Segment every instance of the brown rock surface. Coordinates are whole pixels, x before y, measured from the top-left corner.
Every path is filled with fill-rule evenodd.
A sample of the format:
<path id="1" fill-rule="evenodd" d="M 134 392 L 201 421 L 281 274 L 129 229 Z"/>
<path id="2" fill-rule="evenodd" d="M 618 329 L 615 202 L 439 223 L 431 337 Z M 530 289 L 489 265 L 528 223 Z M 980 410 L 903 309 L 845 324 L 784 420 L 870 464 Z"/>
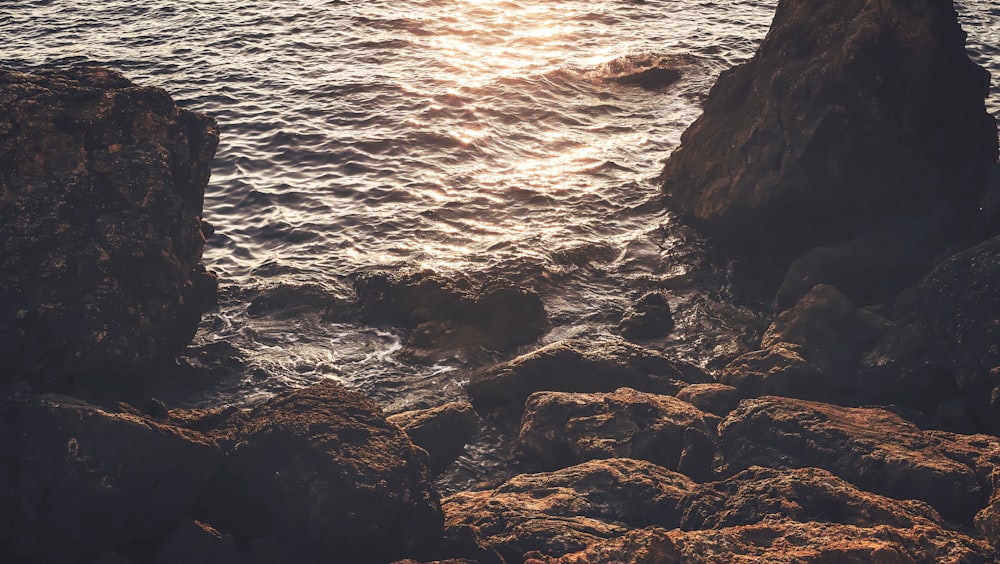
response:
<path id="1" fill-rule="evenodd" d="M 755 465 L 777 468 L 819 467 L 827 470 L 862 489 L 899 499 L 918 499 L 928 503 L 947 519 L 967 521 L 986 504 L 987 495 L 972 468 L 951 458 L 935 438 L 891 412 L 875 408 L 849 408 L 774 396 L 745 401 L 719 425 L 720 447 L 728 473 L 732 474 Z"/>
<path id="2" fill-rule="evenodd" d="M 763 395 L 772 395 L 828 401 L 838 398 L 848 385 L 843 375 L 830 370 L 828 358 L 817 351 L 802 345 L 779 342 L 764 350 L 754 351 L 740 356 L 727 365 L 719 375 L 719 381 L 734 387 L 745 397 L 757 397 Z"/>
<path id="3" fill-rule="evenodd" d="M 989 87 L 989 73 L 970 61 L 953 4 L 934 0 L 850 0 L 818 3 L 810 0 L 780 0 L 770 31 L 750 61 L 722 73 L 705 102 L 703 115 L 682 135 L 681 145 L 668 160 L 661 178 L 673 204 L 740 247 L 775 255 L 849 237 L 862 227 L 896 215 L 941 215 L 951 212 L 960 217 L 955 227 L 976 216 L 979 198 L 997 154 L 997 129 L 983 102 Z"/>
<path id="4" fill-rule="evenodd" d="M 583 549 L 597 540 L 622 536 L 630 528 L 657 525 L 669 528 L 677 526 L 679 518 L 678 501 L 696 485 L 687 477 L 644 461 L 625 459 L 612 459 L 588 462 L 551 473 L 519 475 L 493 490 L 462 492 L 443 499 L 447 527 L 470 526 L 487 545 L 496 549 L 510 562 L 520 562 L 526 552 L 537 550 L 545 554 L 558 555 Z"/>
<path id="5" fill-rule="evenodd" d="M 732 386 L 718 383 L 691 384 L 676 393 L 676 398 L 691 404 L 703 411 L 717 416 L 724 417 L 738 406 L 739 402 L 742 398 L 738 389 Z"/>
<path id="6" fill-rule="evenodd" d="M 433 491 L 425 451 L 415 448 L 403 431 L 386 420 L 374 402 L 331 381 L 279 395 L 244 414 L 235 414 L 211 434 L 228 447 L 223 474 L 206 502 L 208 520 L 222 531 L 231 533 L 244 543 L 257 539 L 263 555 L 284 561 L 319 562 L 334 554 L 352 562 L 384 561 L 416 554 L 441 540 L 442 516 L 437 494 Z"/>
<path id="7" fill-rule="evenodd" d="M 526 404 L 522 425 L 514 446 L 515 456 L 530 467 L 545 470 L 567 466 L 593 459 L 618 458 L 643 459 L 700 480 L 710 477 L 715 448 L 714 439 L 718 419 L 675 397 L 644 393 L 628 388 L 621 388 L 613 392 L 590 394 L 555 392 L 539 392 L 531 395 Z"/>
<path id="8" fill-rule="evenodd" d="M 115 71 L 93 67 L 76 67 L 65 70 L 44 70 L 32 75 L 0 69 L 0 244 L 0 372 L 3 378 L 25 378 L 44 385 L 71 375 L 104 379 L 118 372 L 146 372 L 171 358 L 191 341 L 203 311 L 215 302 L 216 278 L 199 265 L 205 240 L 201 218 L 204 191 L 218 140 L 218 129 L 213 119 L 177 108 L 167 93 L 158 88 L 136 86 Z"/>
<path id="9" fill-rule="evenodd" d="M 697 367 L 670 359 L 660 352 L 618 339 L 606 339 L 594 341 L 565 340 L 556 342 L 474 375 L 466 387 L 477 412 L 509 428 L 516 428 L 523 412 L 524 404 L 530 394 L 539 391 L 595 392 L 609 392 L 624 386 L 651 393 L 672 394 L 688 384 L 709 382 L 711 378 Z"/>
<path id="10" fill-rule="evenodd" d="M 387 420 L 403 429 L 415 445 L 428 452 L 431 471 L 435 474 L 440 473 L 460 455 L 465 446 L 475 435 L 479 429 L 480 421 L 471 404 L 467 402 L 452 402 L 430 409 L 409 411 L 389 416 Z"/>

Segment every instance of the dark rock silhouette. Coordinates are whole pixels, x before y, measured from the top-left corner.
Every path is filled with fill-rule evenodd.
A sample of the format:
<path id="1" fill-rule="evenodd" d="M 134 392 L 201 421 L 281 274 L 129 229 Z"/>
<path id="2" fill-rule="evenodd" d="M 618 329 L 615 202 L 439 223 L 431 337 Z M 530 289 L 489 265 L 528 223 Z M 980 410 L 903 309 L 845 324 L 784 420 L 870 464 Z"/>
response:
<path id="1" fill-rule="evenodd" d="M 478 432 L 481 421 L 469 402 L 451 402 L 431 409 L 409 411 L 388 416 L 388 420 L 405 431 L 415 445 L 427 451 L 432 473 L 437 474 L 446 469 L 462 452 L 465 446 Z"/>
<path id="2" fill-rule="evenodd" d="M 203 115 L 179 109 L 162 89 L 136 86 L 114 71 L 91 66 L 26 74 L 0 68 L 0 233 L 0 379 L 24 378 L 43 384 L 69 376 L 103 378 L 114 372 L 141 372 L 169 360 L 191 341 L 203 311 L 215 301 L 216 278 L 200 265 L 207 226 L 201 222 L 203 195 L 218 140 L 216 121 Z"/>

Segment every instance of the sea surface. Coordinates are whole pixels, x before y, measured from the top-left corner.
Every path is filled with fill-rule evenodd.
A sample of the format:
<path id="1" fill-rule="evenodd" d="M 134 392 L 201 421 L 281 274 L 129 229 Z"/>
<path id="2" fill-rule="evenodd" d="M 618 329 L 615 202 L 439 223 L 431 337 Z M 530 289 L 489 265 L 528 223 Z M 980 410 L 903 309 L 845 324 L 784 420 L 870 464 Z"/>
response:
<path id="1" fill-rule="evenodd" d="M 220 123 L 221 140 L 205 202 L 205 218 L 217 228 L 205 252 L 204 263 L 221 277 L 220 309 L 207 315 L 196 343 L 203 348 L 226 347 L 246 360 L 237 377 L 186 401 L 194 406 L 252 402 L 285 388 L 331 377 L 375 397 L 389 413 L 461 399 L 470 370 L 513 353 L 459 351 L 418 358 L 407 352 L 404 328 L 332 320 L 321 312 L 330 305 L 352 301 L 351 276 L 374 269 L 424 269 L 482 279 L 501 276 L 541 293 L 553 325 L 542 341 L 611 335 L 629 302 L 648 289 L 669 289 L 679 330 L 654 345 L 709 367 L 745 350 L 747 339 L 732 321 L 752 316 L 726 299 L 726 270 L 707 266 L 698 236 L 680 226 L 660 204 L 655 178 L 720 72 L 748 58 L 768 30 L 776 0 L 279 0 L 231 0 L 8 0 L 0 4 L 0 64 L 23 69 L 90 62 L 120 70 L 136 83 L 165 87 L 184 108 L 209 113 Z M 957 1 L 971 56 L 994 75 L 988 111 L 1000 116 L 1000 5 L 992 0 Z M 677 69 L 682 79 L 661 89 L 629 84 L 627 78 L 653 66 Z M 265 297 L 271 306 L 263 312 L 250 304 Z"/>

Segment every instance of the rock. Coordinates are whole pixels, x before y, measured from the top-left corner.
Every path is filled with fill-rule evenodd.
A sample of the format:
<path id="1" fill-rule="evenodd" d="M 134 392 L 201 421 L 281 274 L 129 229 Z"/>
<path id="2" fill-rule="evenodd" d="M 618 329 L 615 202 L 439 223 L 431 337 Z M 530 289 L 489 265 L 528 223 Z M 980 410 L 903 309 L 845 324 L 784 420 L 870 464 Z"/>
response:
<path id="1" fill-rule="evenodd" d="M 611 459 L 588 462 L 551 473 L 519 475 L 493 490 L 461 492 L 443 499 L 447 527 L 470 526 L 486 544 L 496 548 L 508 562 L 521 562 L 525 553 L 536 550 L 552 556 L 585 549 L 592 542 L 624 535 L 630 528 L 656 525 L 668 528 L 676 527 L 679 519 L 678 502 L 695 484 L 685 476 L 643 461 L 624 459 Z"/>
<path id="2" fill-rule="evenodd" d="M 167 93 L 158 88 L 136 86 L 114 71 L 91 66 L 26 74 L 0 68 L 0 163 L 4 172 L 0 185 L 0 363 L 3 379 L 24 378 L 42 386 L 63 382 L 67 377 L 105 379 L 118 373 L 143 374 L 169 361 L 192 340 L 202 313 L 215 302 L 216 278 L 200 265 L 207 227 L 201 219 L 204 192 L 219 136 L 214 119 L 178 108 Z"/>
<path id="3" fill-rule="evenodd" d="M 630 531 L 622 536 L 604 541 L 598 541 L 581 551 L 554 557 L 534 551 L 526 555 L 525 564 L 601 564 L 613 562 L 617 564 L 681 564 L 681 554 L 671 539 L 668 532 L 661 528 L 644 528 Z"/>
<path id="4" fill-rule="evenodd" d="M 797 564 L 805 562 L 826 563 L 885 564 L 955 562 L 985 564 L 993 562 L 992 548 L 982 541 L 957 532 L 933 526 L 916 526 L 908 528 L 897 528 L 884 525 L 870 527 L 814 522 L 802 523 L 791 521 L 766 521 L 753 525 L 698 531 L 670 531 L 670 537 L 681 554 L 681 563 L 743 562 L 765 562 L 779 564 Z"/>
<path id="5" fill-rule="evenodd" d="M 442 516 L 438 498 L 432 487 L 425 451 L 415 448 L 403 431 L 387 421 L 373 401 L 331 382 L 323 382 L 303 389 L 281 394 L 244 414 L 235 414 L 211 434 L 228 447 L 224 471 L 205 503 L 207 519 L 221 531 L 233 534 L 243 544 L 254 544 L 257 557 L 275 561 L 316 562 L 325 561 L 332 554 L 351 562 L 385 561 L 428 551 L 442 536 Z"/>
<path id="6" fill-rule="evenodd" d="M 755 465 L 776 468 L 822 468 L 862 489 L 898 499 L 916 499 L 929 503 L 946 519 L 969 522 L 974 514 L 986 504 L 987 494 L 978 481 L 976 472 L 964 463 L 950 458 L 934 436 L 926 434 L 894 413 L 879 408 L 849 408 L 789 398 L 765 397 L 744 402 L 719 425 L 719 445 L 725 464 L 723 475 L 731 475 Z"/>
<path id="7" fill-rule="evenodd" d="M 994 369 L 1000 365 L 1000 323 L 1000 301 L 996 298 L 1000 293 L 1000 238 L 995 238 L 947 258 L 915 285 L 901 294 L 893 308 L 894 328 L 864 360 L 862 374 L 868 387 L 882 392 L 879 398 L 892 397 L 898 402 L 931 411 L 949 397 L 959 397 L 966 405 L 965 411 L 979 428 L 1000 433 L 1000 372 Z"/>
<path id="8" fill-rule="evenodd" d="M 762 337 L 761 348 L 767 349 L 779 343 L 789 343 L 807 346 L 824 354 L 829 359 L 832 370 L 853 369 L 857 364 L 862 352 L 874 344 L 886 331 L 889 325 L 886 320 L 870 312 L 858 308 L 847 297 L 831 286 L 817 285 L 810 290 L 794 307 L 779 314 Z"/>
<path id="9" fill-rule="evenodd" d="M 676 398 L 691 404 L 704 412 L 719 416 L 724 417 L 738 406 L 739 402 L 742 398 L 735 387 L 717 383 L 707 383 L 703 384 L 693 384 L 685 387 L 676 393 Z"/>
<path id="10" fill-rule="evenodd" d="M 779 341 L 767 349 L 744 354 L 727 365 L 719 375 L 719 381 L 736 388 L 743 397 L 757 397 L 763 395 L 774 395 L 806 399 L 832 401 L 842 398 L 850 383 L 845 379 L 843 374 L 831 370 L 829 359 L 824 355 L 806 346 Z"/>
<path id="11" fill-rule="evenodd" d="M 558 341 L 504 363 L 491 367 L 472 376 L 467 386 L 467 391 L 478 413 L 508 428 L 517 429 L 528 396 L 537 391 L 609 392 L 622 387 L 630 387 L 641 391 L 670 395 L 676 392 L 687 384 L 708 382 L 712 379 L 695 366 L 671 360 L 658 351 L 629 343 L 620 339 L 599 339 L 594 341 L 572 340 Z"/>
<path id="12" fill-rule="evenodd" d="M 627 311 L 620 322 L 620 330 L 623 337 L 630 340 L 642 340 L 665 336 L 674 329 L 674 323 L 666 293 L 661 291 L 654 291 L 643 294 Z"/>
<path id="13" fill-rule="evenodd" d="M 990 79 L 987 71 L 970 61 L 965 49 L 965 38 L 952 3 L 933 0 L 855 0 L 817 5 L 806 0 L 780 0 L 769 32 L 750 61 L 722 73 L 705 102 L 703 115 L 690 126 L 664 167 L 662 182 L 674 208 L 687 213 L 731 245 L 766 256 L 795 257 L 802 249 L 847 239 L 866 227 L 896 217 L 951 217 L 944 223 L 957 233 L 976 223 L 980 198 L 998 151 L 996 122 L 984 109 Z M 941 230 L 936 237 L 948 239 L 954 234 Z"/>
<path id="14" fill-rule="evenodd" d="M 755 524 L 774 519 L 787 519 L 805 523 L 813 521 L 867 527 L 883 525 L 899 528 L 908 528 L 916 526 L 941 526 L 942 522 L 936 511 L 925 503 L 913 500 L 896 500 L 860 490 L 825 470 L 814 468 L 782 470 L 754 466 L 723 481 L 703 484 L 685 497 L 680 504 L 684 509 L 680 527 L 685 530 L 716 529 Z"/>
<path id="15" fill-rule="evenodd" d="M 451 402 L 435 408 L 405 412 L 389 416 L 387 420 L 403 429 L 415 445 L 427 451 L 429 455 L 430 467 L 433 474 L 438 474 L 450 465 L 462 452 L 465 446 L 476 434 L 479 428 L 480 421 L 471 404 L 467 402 Z"/>
<path id="16" fill-rule="evenodd" d="M 642 459 L 700 480 L 710 477 L 715 448 L 714 439 L 718 419 L 675 397 L 643 393 L 629 388 L 621 388 L 613 392 L 588 394 L 557 392 L 538 392 L 530 396 L 526 404 L 522 425 L 514 446 L 515 457 L 533 469 L 548 470 L 568 466 L 593 459 L 622 458 Z"/>
<path id="17" fill-rule="evenodd" d="M 480 283 L 461 276 L 444 277 L 429 271 L 403 273 L 371 272 L 358 275 L 354 284 L 359 303 L 367 319 L 373 322 L 400 323 L 414 327 L 413 346 L 433 348 L 472 346 L 485 346 L 505 348 L 533 341 L 543 334 L 548 325 L 544 304 L 535 292 L 518 287 L 506 280 L 498 279 Z"/>
<path id="18" fill-rule="evenodd" d="M 182 562 L 186 564 L 243 564 L 245 560 L 234 538 L 229 535 L 224 535 L 207 524 L 194 520 L 179 525 L 160 544 L 152 561 L 153 564 L 174 564 Z"/>
<path id="19" fill-rule="evenodd" d="M 0 560 L 8 550 L 7 561 L 76 562 L 163 536 L 184 516 L 193 513 L 221 465 L 220 447 L 200 433 L 162 424 L 149 418 L 126 413 L 111 413 L 72 398 L 49 396 L 22 403 L 5 402 L 0 405 L 0 487 L 0 524 Z"/>

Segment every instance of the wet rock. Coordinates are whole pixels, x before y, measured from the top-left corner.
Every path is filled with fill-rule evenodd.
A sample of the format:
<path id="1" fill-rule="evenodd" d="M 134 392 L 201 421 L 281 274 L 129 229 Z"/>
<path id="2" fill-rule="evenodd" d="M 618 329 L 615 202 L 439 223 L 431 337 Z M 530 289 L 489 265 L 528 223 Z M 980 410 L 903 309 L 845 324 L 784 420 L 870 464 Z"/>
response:
<path id="1" fill-rule="evenodd" d="M 629 388 L 621 388 L 611 393 L 597 394 L 554 392 L 538 392 L 530 396 L 526 404 L 521 429 L 514 446 L 514 452 L 518 459 L 532 468 L 546 470 L 568 466 L 593 459 L 630 458 L 646 460 L 671 470 L 675 470 L 700 481 L 710 477 L 715 448 L 714 439 L 718 419 L 675 397 L 643 393 Z"/>
<path id="2" fill-rule="evenodd" d="M 280 395 L 246 413 L 234 414 L 211 434 L 228 447 L 224 470 L 205 502 L 207 518 L 220 530 L 232 534 L 243 543 L 253 544 L 256 557 L 277 561 L 320 562 L 333 554 L 352 562 L 384 561 L 418 554 L 441 539 L 442 517 L 437 494 L 433 491 L 425 452 L 416 448 L 400 428 L 388 422 L 373 402 L 330 381 Z"/>
<path id="3" fill-rule="evenodd" d="M 757 397 L 763 395 L 774 395 L 806 399 L 833 401 L 842 397 L 849 384 L 843 374 L 831 370 L 829 359 L 818 351 L 802 345 L 779 342 L 767 349 L 744 354 L 727 365 L 719 375 L 719 381 L 736 388 L 743 397 Z"/>
<path id="4" fill-rule="evenodd" d="M 431 472 L 436 475 L 448 467 L 462 452 L 465 446 L 476 434 L 481 421 L 469 402 L 452 402 L 431 409 L 410 411 L 389 416 L 387 420 L 403 429 L 415 445 L 428 452 Z"/>
<path id="5" fill-rule="evenodd" d="M 355 279 L 355 289 L 360 307 L 369 321 L 383 323 L 399 323 L 414 327 L 413 346 L 425 348 L 484 346 L 504 348 L 533 341 L 547 329 L 547 316 L 541 298 L 532 291 L 517 286 L 506 280 L 496 279 L 481 283 L 458 275 L 447 277 L 428 271 L 403 273 L 375 272 L 364 273 Z"/>
<path id="6" fill-rule="evenodd" d="M 653 291 L 643 295 L 627 310 L 620 323 L 620 330 L 623 337 L 630 340 L 642 340 L 664 336 L 674 329 L 674 323 L 666 293 L 661 291 Z"/>
<path id="7" fill-rule="evenodd" d="M 179 525 L 160 544 L 152 561 L 153 564 L 174 564 L 182 562 L 186 564 L 242 564 L 246 561 L 233 537 L 219 532 L 207 524 L 194 520 Z"/>
<path id="8" fill-rule="evenodd" d="M 915 499 L 930 503 L 944 518 L 968 522 L 986 504 L 987 494 L 978 481 L 976 472 L 964 463 L 950 458 L 937 439 L 891 412 L 876 408 L 848 408 L 790 398 L 765 397 L 744 402 L 719 425 L 720 449 L 725 463 L 724 474 L 733 474 L 754 465 L 776 468 L 822 468 L 862 489 L 898 499 Z"/>
<path id="9" fill-rule="evenodd" d="M 692 365 L 670 359 L 658 351 L 629 343 L 620 339 L 599 339 L 594 341 L 572 340 L 559 341 L 473 375 L 466 388 L 478 413 L 492 419 L 505 428 L 516 429 L 520 421 L 525 402 L 530 394 L 538 391 L 609 392 L 622 387 L 629 387 L 646 392 L 671 395 L 689 383 L 704 383 L 712 380 L 702 370 Z"/>
<path id="10" fill-rule="evenodd" d="M 193 513 L 221 464 L 220 447 L 200 433 L 166 425 L 143 416 L 109 412 L 71 398 L 50 396 L 23 403 L 4 402 L 0 407 L 0 488 L 0 524 L 0 560 L 8 550 L 7 561 L 72 562 L 97 558 L 101 553 L 125 549 L 135 543 L 147 542 L 165 535 L 181 517 Z"/>
<path id="11" fill-rule="evenodd" d="M 701 485 L 681 502 L 684 511 L 680 526 L 684 530 L 716 529 L 754 524 L 773 519 L 787 519 L 802 522 L 814 521 L 866 527 L 885 525 L 900 528 L 919 526 L 941 526 L 941 520 L 936 511 L 925 503 L 914 500 L 896 500 L 860 490 L 825 470 L 814 468 L 781 470 L 754 466 L 725 480 Z"/>
<path id="12" fill-rule="evenodd" d="M 827 285 L 817 285 L 810 290 L 794 307 L 779 314 L 762 337 L 761 348 L 765 350 L 779 343 L 789 343 L 807 346 L 820 352 L 829 359 L 831 370 L 853 369 L 857 364 L 862 352 L 874 344 L 887 330 L 889 323 L 884 319 L 864 309 L 860 309 L 837 289 Z"/>
<path id="13" fill-rule="evenodd" d="M 764 256 L 792 258 L 808 247 L 848 239 L 864 227 L 895 217 L 951 217 L 950 228 L 961 233 L 977 221 L 979 199 L 997 154 L 997 129 L 983 102 L 989 87 L 989 74 L 970 60 L 953 5 L 932 0 L 856 0 L 819 5 L 805 0 L 781 0 L 769 32 L 750 61 L 722 73 L 704 104 L 704 113 L 682 136 L 681 144 L 667 162 L 662 175 L 663 186 L 674 206 L 708 227 L 730 245 Z M 948 239 L 953 233 L 939 230 L 937 237 Z"/>
<path id="14" fill-rule="evenodd" d="M 864 360 L 861 374 L 867 387 L 881 392 L 880 397 L 893 397 L 896 401 L 932 412 L 947 397 L 960 398 L 966 405 L 964 411 L 979 428 L 1000 432 L 1000 370 L 1000 349 L 996 346 L 1000 339 L 1000 301 L 996 298 L 1000 293 L 1000 238 L 994 238 L 946 259 L 914 286 L 902 293 L 893 308 L 894 328 Z"/>
<path id="15" fill-rule="evenodd" d="M 525 555 L 525 564 L 600 564 L 613 562 L 617 564 L 681 564 L 681 553 L 670 538 L 668 531 L 661 528 L 644 528 L 631 531 L 617 538 L 596 542 L 581 551 L 554 557 L 534 551 Z"/>
<path id="16" fill-rule="evenodd" d="M 118 373 L 144 373 L 171 360 L 193 337 L 203 311 L 214 303 L 217 280 L 200 265 L 206 228 L 201 219 L 204 192 L 218 140 L 218 128 L 211 118 L 177 108 L 167 93 L 158 88 L 136 86 L 114 71 L 93 67 L 76 67 L 65 70 L 45 70 L 29 75 L 0 68 L 0 168 L 4 169 L 0 202 L 0 370 L 4 379 L 23 378 L 41 385 L 63 382 L 67 377 L 103 379 Z"/>
<path id="17" fill-rule="evenodd" d="M 443 500 L 447 527 L 470 526 L 487 545 L 494 547 L 510 562 L 521 562 L 525 553 L 536 550 L 549 555 L 560 555 L 580 550 L 597 541 L 622 536 L 630 528 L 656 525 L 668 528 L 676 527 L 679 517 L 678 502 L 695 484 L 685 476 L 643 461 L 624 459 L 610 459 L 585 463 L 551 473 L 519 475 L 493 490 L 457 493 Z"/>
<path id="18" fill-rule="evenodd" d="M 693 384 L 686 387 L 677 392 L 676 398 L 693 405 L 704 412 L 724 417 L 738 406 L 739 402 L 742 398 L 738 390 L 734 386 L 716 383 L 707 383 L 703 384 Z"/>
<path id="19" fill-rule="evenodd" d="M 883 525 L 871 527 L 814 522 L 805 523 L 776 520 L 751 525 L 699 531 L 670 531 L 670 537 L 681 554 L 681 561 L 687 563 L 744 562 L 764 562 L 782 564 L 797 564 L 805 562 L 817 562 L 867 564 L 871 563 L 886 564 L 921 562 L 956 562 L 984 564 L 993 562 L 992 548 L 982 541 L 957 532 L 934 526 L 919 526 L 900 528 Z"/>

